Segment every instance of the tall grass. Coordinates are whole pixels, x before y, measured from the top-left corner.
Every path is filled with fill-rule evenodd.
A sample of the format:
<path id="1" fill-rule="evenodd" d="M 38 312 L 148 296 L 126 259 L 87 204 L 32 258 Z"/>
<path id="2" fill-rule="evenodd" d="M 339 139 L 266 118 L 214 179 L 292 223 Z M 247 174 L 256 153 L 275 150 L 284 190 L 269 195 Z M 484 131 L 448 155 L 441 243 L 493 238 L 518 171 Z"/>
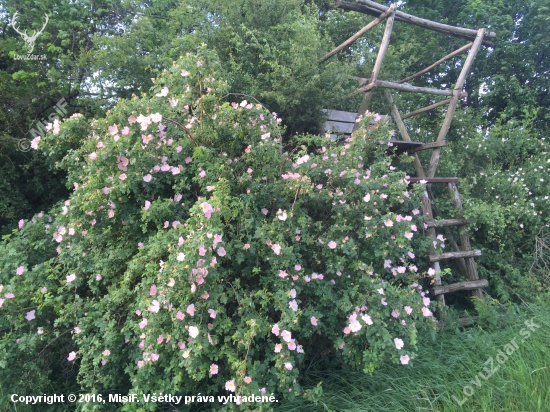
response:
<path id="1" fill-rule="evenodd" d="M 387 365 L 370 375 L 353 372 L 342 367 L 332 367 L 307 373 L 303 386 L 314 392 L 318 383 L 322 382 L 322 390 L 308 399 L 302 396 L 280 404 L 276 408 L 276 412 L 297 411 L 392 411 L 491 411 L 500 412 L 504 411 L 525 412 L 550 411 L 550 304 L 540 302 L 534 305 L 509 308 L 504 316 L 497 322 L 492 324 L 481 319 L 480 324 L 467 328 L 459 328 L 449 324 L 433 338 L 425 337 L 421 340 L 417 357 L 408 365 Z M 515 338 L 518 347 L 501 365 L 496 359 L 499 350 L 506 352 L 505 347 Z M 488 376 L 483 367 L 490 369 L 486 363 L 490 357 L 498 370 L 485 380 L 478 373 Z M 535 328 L 528 338 L 519 334 L 521 330 L 528 330 L 525 321 L 532 320 L 540 328 Z M 514 346 L 507 346 L 509 352 Z"/>

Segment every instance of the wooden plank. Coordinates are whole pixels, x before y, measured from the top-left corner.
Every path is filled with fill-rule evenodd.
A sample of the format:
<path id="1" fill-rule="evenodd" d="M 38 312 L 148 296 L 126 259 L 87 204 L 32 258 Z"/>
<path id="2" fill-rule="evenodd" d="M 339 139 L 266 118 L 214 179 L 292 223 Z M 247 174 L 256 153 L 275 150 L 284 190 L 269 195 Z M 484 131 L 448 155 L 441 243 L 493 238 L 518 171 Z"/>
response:
<path id="1" fill-rule="evenodd" d="M 416 142 L 400 140 L 392 139 L 388 142 L 392 143 L 393 147 L 400 149 L 406 150 L 415 147 L 417 147 L 424 144 L 421 142 Z"/>
<path id="2" fill-rule="evenodd" d="M 458 178 L 454 177 L 440 178 L 424 178 L 420 177 L 414 178 L 412 177 L 408 179 L 410 184 L 411 183 L 418 183 L 423 180 L 427 183 L 456 183 L 458 182 Z"/>
<path id="3" fill-rule="evenodd" d="M 394 12 L 390 8 L 387 10 L 374 20 L 369 23 L 356 33 L 345 41 L 319 60 L 319 62 L 322 62 L 333 56 L 335 54 L 344 49 L 352 44 L 360 37 L 367 32 L 380 23 L 390 15 Z"/>
<path id="4" fill-rule="evenodd" d="M 358 115 L 353 112 L 337 111 L 333 111 L 322 109 L 325 113 L 328 112 L 337 112 L 337 114 L 330 116 L 328 121 L 325 122 L 324 129 L 325 132 L 329 132 L 342 133 L 347 135 L 351 134 L 356 123 L 354 118 Z M 372 119 L 369 124 L 374 125 L 380 122 L 388 119 L 388 116 L 382 115 L 378 121 Z M 354 119 L 351 121 L 339 121 L 330 119 L 330 117 L 335 118 L 346 119 L 344 120 Z M 414 142 L 416 143 L 423 144 L 420 142 Z"/>
<path id="5" fill-rule="evenodd" d="M 471 221 L 464 218 L 458 218 L 456 219 L 447 219 L 432 221 L 425 221 L 424 224 L 425 222 L 428 227 L 434 227 L 434 228 L 438 227 L 459 226 L 467 225 Z"/>
<path id="6" fill-rule="evenodd" d="M 447 99 L 436 103 L 405 114 L 402 118 L 404 120 L 414 116 L 434 109 L 443 106 L 448 105 L 451 101 L 451 99 Z M 469 94 L 465 92 L 461 92 L 460 99 L 466 98 Z"/>
<path id="7" fill-rule="evenodd" d="M 396 143 L 392 142 L 391 146 L 387 149 L 387 153 L 391 153 L 400 154 L 407 153 L 410 149 L 416 145 L 421 144 L 420 142 L 413 142 L 397 141 Z"/>
<path id="8" fill-rule="evenodd" d="M 343 10 L 350 11 L 355 11 L 359 13 L 368 14 L 369 16 L 378 17 L 383 12 L 379 10 L 363 5 L 364 4 L 351 3 L 343 1 L 336 1 L 335 7 Z M 414 22 L 409 21 L 401 16 L 401 12 L 395 17 L 395 20 L 412 24 L 416 26 L 424 27 L 426 29 L 433 30 L 433 31 L 451 36 L 457 37 L 461 39 L 471 40 L 476 35 L 466 35 L 450 32 L 446 30 L 438 28 L 432 27 L 426 27 L 418 24 Z M 483 44 L 486 46 L 491 47 L 495 47 L 494 43 L 484 39 Z M 379 4 L 379 6 L 385 7 L 383 6 Z"/>
<path id="9" fill-rule="evenodd" d="M 441 141 L 445 139 L 450 128 L 454 115 L 465 80 L 469 72 L 477 53 L 481 46 L 481 43 L 485 35 L 486 29 L 480 29 L 475 40 L 461 71 L 454 88 L 454 94 L 452 98 L 443 123 L 437 138 L 436 141 Z M 437 148 L 433 150 L 428 170 L 427 177 L 434 177 L 439 162 L 439 158 L 441 149 Z"/>
<path id="10" fill-rule="evenodd" d="M 330 121 L 346 123 L 356 123 L 357 113 L 353 112 L 340 111 L 336 110 L 320 109 L 325 113 L 327 113 L 327 120 Z M 372 119 L 369 124 L 376 124 L 386 120 L 390 120 L 387 115 L 379 115 L 380 117 L 379 121 Z"/>
<path id="11" fill-rule="evenodd" d="M 339 122 L 327 121 L 325 124 L 325 131 L 331 131 L 337 133 L 351 134 L 353 130 L 355 123 L 347 123 Z"/>
<path id="12" fill-rule="evenodd" d="M 354 112 L 349 112 L 337 110 L 333 110 L 323 109 L 322 110 L 327 116 L 327 120 L 332 121 L 346 122 L 351 123 L 355 123 L 355 118 L 356 120 L 357 114 Z"/>
<path id="13" fill-rule="evenodd" d="M 488 287 L 489 282 L 485 279 L 481 279 L 481 280 L 460 282 L 448 285 L 442 286 L 436 286 L 430 289 L 430 295 L 437 296 L 443 294 L 451 293 L 464 290 L 469 290 L 480 289 Z"/>
<path id="14" fill-rule="evenodd" d="M 437 147 L 442 147 L 447 145 L 447 141 L 445 140 L 443 141 L 437 142 L 432 142 L 424 144 L 421 146 L 410 150 L 409 153 L 411 154 L 415 153 L 419 151 L 436 148 Z"/>
<path id="15" fill-rule="evenodd" d="M 473 43 L 470 43 L 466 45 L 445 56 L 431 65 L 424 69 L 410 76 L 398 81 L 398 83 L 403 83 L 413 79 L 427 72 L 433 68 L 448 60 L 453 57 L 462 53 L 472 47 Z"/>
<path id="16" fill-rule="evenodd" d="M 440 255 L 430 254 L 429 259 L 431 263 L 435 262 L 439 262 L 443 260 L 446 260 L 460 258 L 465 258 L 477 256 L 481 256 L 482 254 L 481 250 L 469 250 L 471 251 L 451 252 L 444 253 Z"/>

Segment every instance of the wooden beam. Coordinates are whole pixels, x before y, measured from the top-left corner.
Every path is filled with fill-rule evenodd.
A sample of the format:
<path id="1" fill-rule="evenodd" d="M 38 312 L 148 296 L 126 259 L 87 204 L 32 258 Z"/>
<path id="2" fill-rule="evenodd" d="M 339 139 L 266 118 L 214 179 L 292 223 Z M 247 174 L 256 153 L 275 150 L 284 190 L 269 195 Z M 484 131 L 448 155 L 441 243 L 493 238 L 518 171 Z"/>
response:
<path id="1" fill-rule="evenodd" d="M 422 142 L 417 142 L 404 140 L 400 140 L 392 138 L 392 139 L 388 142 L 392 144 L 388 145 L 391 147 L 395 147 L 399 149 L 405 149 L 422 145 Z"/>
<path id="2" fill-rule="evenodd" d="M 373 16 L 374 17 L 378 17 L 382 14 L 380 11 L 372 9 L 366 6 L 355 3 L 352 3 L 339 0 L 336 0 L 334 7 L 339 8 L 346 11 L 353 11 Z"/>
<path id="3" fill-rule="evenodd" d="M 392 3 L 388 10 L 390 11 L 390 15 L 387 21 L 383 37 L 377 57 L 369 82 L 372 83 L 376 82 L 384 59 L 389 45 L 395 17 L 396 8 L 396 4 Z"/>
<path id="4" fill-rule="evenodd" d="M 398 81 L 398 83 L 403 83 L 413 79 L 425 73 L 449 59 L 464 52 L 472 47 L 473 42 L 466 45 L 447 55 L 442 58 L 426 68 L 410 76 Z"/>
<path id="5" fill-rule="evenodd" d="M 460 282 L 449 285 L 442 286 L 438 286 L 431 288 L 430 293 L 431 295 L 436 296 L 443 294 L 451 293 L 464 290 L 473 290 L 488 287 L 489 282 L 485 279 L 481 279 L 481 280 Z"/>
<path id="6" fill-rule="evenodd" d="M 386 21 L 386 25 L 381 44 L 369 82 L 375 84 L 378 76 L 386 53 L 389 45 L 395 17 L 396 4 L 393 4 L 387 9 L 392 11 Z M 364 114 L 369 108 L 372 97 L 372 93 L 366 93 L 359 108 L 358 117 Z M 356 131 L 359 127 L 359 123 L 355 123 L 353 131 Z"/>
<path id="7" fill-rule="evenodd" d="M 356 33 L 341 44 L 318 61 L 323 62 L 334 55 L 352 44 L 360 37 L 367 32 L 380 23 L 389 16 L 391 15 L 392 11 L 391 9 L 388 9 L 373 21 L 369 23 Z"/>
<path id="8" fill-rule="evenodd" d="M 414 116 L 434 109 L 448 104 L 451 102 L 451 99 L 447 99 L 431 105 L 422 108 L 406 114 L 401 118 L 404 120 Z M 467 97 L 469 93 L 463 92 L 460 97 L 461 99 Z"/>
<path id="9" fill-rule="evenodd" d="M 471 251 L 451 252 L 447 252 L 440 255 L 430 254 L 429 257 L 430 262 L 439 262 L 443 260 L 446 260 L 460 258 L 465 258 L 477 256 L 481 256 L 482 254 L 481 250 L 469 250 Z"/>
<path id="10" fill-rule="evenodd" d="M 389 90 L 385 90 L 385 97 L 389 105 L 390 103 L 392 116 L 398 127 L 403 139 L 407 141 L 411 141 L 410 137 L 403 122 L 397 107 Z M 414 165 L 417 175 L 421 177 L 425 177 L 425 173 L 421 162 L 418 155 L 414 154 Z"/>
<path id="11" fill-rule="evenodd" d="M 453 33 L 464 35 L 473 38 L 477 35 L 477 30 L 453 26 L 440 23 L 425 19 L 399 11 L 397 11 L 395 16 L 402 20 L 423 27 L 430 29 L 437 29 Z M 371 0 L 357 0 L 358 3 L 366 5 L 379 11 L 382 12 L 388 7 Z M 496 33 L 490 31 L 486 36 L 492 38 L 496 37 Z"/>
<path id="12" fill-rule="evenodd" d="M 413 148 L 409 150 L 408 149 L 409 154 L 413 154 L 419 151 L 421 151 L 438 147 L 442 147 L 447 145 L 447 141 L 445 139 L 444 141 L 438 142 L 433 142 L 427 143 L 419 147 Z"/>
<path id="13" fill-rule="evenodd" d="M 485 29 L 480 29 L 475 40 L 461 71 L 453 90 L 454 94 L 452 98 L 443 123 L 437 138 L 436 141 L 441 141 L 445 139 L 450 128 L 459 99 L 466 77 L 468 74 L 485 35 L 486 31 Z M 434 177 L 439 161 L 441 148 L 437 148 L 433 150 L 428 170 L 427 177 Z"/>
<path id="14" fill-rule="evenodd" d="M 343 10 L 359 12 L 365 14 L 377 17 L 381 14 L 381 10 L 376 10 L 364 5 L 355 3 L 351 3 L 342 1 L 337 1 L 335 7 Z M 447 35 L 467 40 L 472 40 L 473 36 L 468 36 L 447 31 L 435 28 L 429 28 L 420 26 L 427 29 Z M 482 43 L 486 46 L 490 47 L 494 47 L 494 43 L 485 39 Z M 419 26 L 418 24 L 413 23 L 406 20 L 400 17 L 396 17 L 396 21 L 407 22 Z"/>
<path id="15" fill-rule="evenodd" d="M 418 183 L 423 180 L 427 183 L 456 183 L 458 182 L 458 178 L 454 177 L 446 178 L 423 178 L 421 177 L 413 178 L 412 177 L 408 179 L 409 183 Z"/>
<path id="16" fill-rule="evenodd" d="M 386 88 L 393 89 L 406 92 L 423 93 L 438 95 L 451 96 L 453 95 L 453 90 L 448 90 L 414 86 L 409 84 L 402 84 L 394 82 L 377 80 L 379 81 L 372 82 L 365 86 L 359 89 L 355 92 L 351 94 L 351 96 L 362 92 L 366 92 L 371 90 L 376 87 Z"/>
<path id="17" fill-rule="evenodd" d="M 426 225 L 429 227 L 434 227 L 434 228 L 438 227 L 459 226 L 467 225 L 471 221 L 463 218 L 458 218 L 456 219 L 447 219 L 432 221 L 425 221 Z"/>

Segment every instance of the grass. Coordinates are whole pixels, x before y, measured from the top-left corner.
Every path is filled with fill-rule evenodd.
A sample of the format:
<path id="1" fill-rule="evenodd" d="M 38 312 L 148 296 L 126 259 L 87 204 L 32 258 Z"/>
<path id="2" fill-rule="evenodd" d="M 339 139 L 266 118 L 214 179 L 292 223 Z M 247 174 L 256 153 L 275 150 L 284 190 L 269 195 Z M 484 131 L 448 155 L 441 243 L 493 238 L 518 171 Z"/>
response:
<path id="1" fill-rule="evenodd" d="M 398 365 L 386 365 L 371 375 L 362 374 L 339 367 L 307 373 L 302 386 L 314 392 L 318 383 L 322 381 L 322 391 L 317 388 L 317 394 L 308 398 L 300 397 L 277 405 L 276 412 L 305 411 L 378 411 L 443 411 L 447 412 L 462 411 L 518 411 L 527 412 L 550 411 L 550 315 L 550 303 L 542 303 L 512 308 L 494 325 L 483 321 L 472 327 L 459 329 L 452 325 L 437 333 L 434 338 L 426 337 L 419 343 L 418 355 L 408 366 Z M 499 364 L 496 359 L 498 349 L 506 353 L 506 348 L 511 353 L 507 357 L 495 372 L 485 380 L 480 373 L 487 377 L 484 367 L 490 370 L 489 358 L 493 358 L 495 370 Z M 519 334 L 521 330 L 529 330 L 524 322 L 532 319 L 539 328 L 534 327 L 528 338 Z M 518 347 L 508 346 L 514 337 Z"/>

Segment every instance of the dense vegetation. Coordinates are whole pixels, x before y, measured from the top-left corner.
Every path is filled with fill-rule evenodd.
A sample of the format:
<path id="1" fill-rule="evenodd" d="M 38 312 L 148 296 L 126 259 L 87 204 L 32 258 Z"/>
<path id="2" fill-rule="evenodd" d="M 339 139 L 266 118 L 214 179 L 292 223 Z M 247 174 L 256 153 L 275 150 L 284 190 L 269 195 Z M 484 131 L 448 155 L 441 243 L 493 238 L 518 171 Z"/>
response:
<path id="1" fill-rule="evenodd" d="M 0 369 L 0 402 L 5 402 L 7 393 L 91 392 L 116 393 L 188 392 L 206 395 L 274 392 L 280 398 L 306 393 L 303 372 L 312 366 L 341 361 L 354 370 L 370 372 L 388 362 L 404 367 L 425 352 L 415 350 L 419 334 L 426 345 L 427 330 L 433 330 L 434 303 L 417 286 L 427 286 L 432 272 L 421 257 L 426 254 L 417 194 L 403 179 L 414 171 L 409 159 L 385 154 L 385 144 L 393 132 L 389 124 L 367 127 L 373 116 L 363 119 L 363 129 L 346 142 L 333 143 L 322 134 L 323 108 L 356 111 L 361 98 L 345 98 L 357 85 L 356 77 L 369 77 L 383 30 L 383 25 L 324 64 L 317 60 L 367 23 L 371 17 L 332 9 L 330 2 L 297 0 L 265 1 L 238 0 L 133 2 L 129 1 L 36 2 L 7 0 L 0 7 L 5 20 L 0 61 L 1 130 L 0 137 L 0 285 Z M 474 247 L 481 249 L 480 276 L 490 280 L 489 295 L 508 305 L 546 293 L 550 284 L 548 246 L 550 161 L 548 84 L 550 70 L 549 1 L 409 1 L 398 6 L 408 13 L 458 26 L 489 27 L 498 34 L 493 47 L 482 49 L 466 82 L 468 97 L 458 110 L 437 175 L 458 176 Z M 463 45 L 464 41 L 398 23 L 380 78 L 401 79 Z M 40 29 L 44 12 L 51 16 L 33 51 L 47 54 L 47 61 L 17 60 L 26 45 L 8 22 L 17 10 L 21 27 Z M 458 77 L 460 55 L 412 82 L 448 89 Z M 442 115 L 440 110 L 408 120 L 413 140 L 432 141 Z M 67 115 L 38 138 L 30 134 L 62 98 L 67 102 Z M 403 94 L 396 97 L 403 112 L 433 103 L 429 98 Z M 453 298 L 457 305 L 483 312 L 484 306 L 464 293 Z M 384 114 L 389 110 L 376 95 L 372 107 Z M 437 207 L 450 215 L 453 208 L 442 200 Z M 446 281 L 461 280 L 455 271 L 449 271 Z M 320 392 L 308 391 L 310 400 L 319 400 Z"/>

